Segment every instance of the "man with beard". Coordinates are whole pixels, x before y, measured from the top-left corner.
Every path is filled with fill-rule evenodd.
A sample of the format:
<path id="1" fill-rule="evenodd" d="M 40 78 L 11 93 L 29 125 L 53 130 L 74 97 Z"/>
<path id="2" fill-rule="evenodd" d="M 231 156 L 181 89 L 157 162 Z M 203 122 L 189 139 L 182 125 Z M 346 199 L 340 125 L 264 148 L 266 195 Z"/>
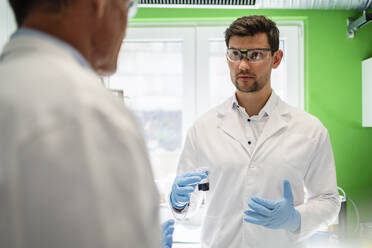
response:
<path id="1" fill-rule="evenodd" d="M 227 49 L 226 55 L 232 82 L 236 88 L 235 94 L 225 102 L 203 115 L 189 130 L 170 196 L 170 203 L 177 218 L 191 217 L 200 204 L 199 183 L 208 177 L 210 190 L 206 192 L 206 213 L 203 223 L 201 240 L 202 248 L 222 248 L 301 247 L 306 239 L 323 224 L 331 224 L 337 216 L 340 205 L 337 188 L 334 160 L 328 132 L 317 118 L 282 101 L 271 87 L 271 71 L 280 65 L 283 53 L 279 48 L 279 31 L 274 22 L 263 16 L 247 16 L 235 20 L 224 33 Z M 308 192 L 305 198 L 304 188 Z"/>

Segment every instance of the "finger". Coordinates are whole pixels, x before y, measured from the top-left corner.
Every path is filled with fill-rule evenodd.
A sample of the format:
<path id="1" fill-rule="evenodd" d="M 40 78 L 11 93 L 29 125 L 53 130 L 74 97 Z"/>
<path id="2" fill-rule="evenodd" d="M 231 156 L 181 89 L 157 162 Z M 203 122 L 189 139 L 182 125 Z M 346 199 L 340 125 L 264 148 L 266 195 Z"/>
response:
<path id="1" fill-rule="evenodd" d="M 188 203 L 190 200 L 190 196 L 188 195 L 177 195 L 177 199 L 176 197 L 178 203 Z"/>
<path id="2" fill-rule="evenodd" d="M 191 177 L 195 176 L 203 178 L 203 179 L 207 177 L 208 173 L 207 175 L 208 171 L 204 170 L 206 171 L 198 172 L 187 173 L 180 176 L 185 177 Z"/>
<path id="3" fill-rule="evenodd" d="M 162 224 L 162 229 L 165 230 L 169 228 L 169 227 L 174 225 L 174 223 L 175 223 L 173 219 L 170 219 L 168 220 Z"/>
<path id="4" fill-rule="evenodd" d="M 249 207 L 256 212 L 262 215 L 267 216 L 271 216 L 273 214 L 271 210 L 255 202 L 251 201 L 248 204 Z"/>
<path id="5" fill-rule="evenodd" d="M 167 235 L 164 239 L 164 243 L 167 245 L 171 246 L 173 241 L 173 239 L 172 235 Z"/>
<path id="6" fill-rule="evenodd" d="M 172 243 L 170 243 L 170 244 L 165 241 L 163 241 L 163 245 L 162 248 L 171 248 L 172 247 Z"/>
<path id="7" fill-rule="evenodd" d="M 251 200 L 267 208 L 272 210 L 273 209 L 276 207 L 277 203 L 277 201 L 275 201 L 271 200 L 258 197 L 252 197 Z"/>
<path id="8" fill-rule="evenodd" d="M 200 175 L 204 178 L 203 179 L 207 177 L 209 174 L 209 170 L 204 170 L 203 172 L 202 170 L 202 175 Z"/>
<path id="9" fill-rule="evenodd" d="M 171 237 L 173 235 L 174 229 L 175 228 L 169 228 L 168 230 L 164 232 L 163 237 L 166 237 L 170 235 Z"/>
<path id="10" fill-rule="evenodd" d="M 167 227 L 169 228 L 165 229 L 163 236 L 172 235 L 174 231 L 174 227 L 173 226 L 171 227 Z"/>
<path id="11" fill-rule="evenodd" d="M 246 217 L 244 219 L 245 223 L 246 222 L 259 225 L 264 225 L 265 223 L 263 221 L 255 219 L 256 218 Z"/>
<path id="12" fill-rule="evenodd" d="M 194 186 L 177 186 L 176 189 L 176 194 L 181 195 L 186 195 L 192 193 L 195 189 L 196 185 Z"/>
<path id="13" fill-rule="evenodd" d="M 244 212 L 247 216 L 247 217 L 251 217 L 258 220 L 266 221 L 269 217 L 265 216 L 262 215 L 254 211 L 248 210 Z"/>
<path id="14" fill-rule="evenodd" d="M 283 187 L 284 185 L 284 198 L 288 200 L 289 202 L 293 203 L 293 196 L 290 183 L 288 180 L 284 180 Z"/>
<path id="15" fill-rule="evenodd" d="M 175 223 L 175 220 L 174 219 L 170 219 L 166 221 L 168 223 L 172 225 L 176 224 Z"/>
<path id="16" fill-rule="evenodd" d="M 190 177 L 183 177 L 179 178 L 178 182 L 176 183 L 180 186 L 186 186 L 196 184 L 198 183 L 203 179 L 199 176 L 192 176 Z"/>
<path id="17" fill-rule="evenodd" d="M 163 221 L 163 226 L 174 224 L 175 222 L 173 219 L 170 219 L 166 220 L 164 223 Z"/>

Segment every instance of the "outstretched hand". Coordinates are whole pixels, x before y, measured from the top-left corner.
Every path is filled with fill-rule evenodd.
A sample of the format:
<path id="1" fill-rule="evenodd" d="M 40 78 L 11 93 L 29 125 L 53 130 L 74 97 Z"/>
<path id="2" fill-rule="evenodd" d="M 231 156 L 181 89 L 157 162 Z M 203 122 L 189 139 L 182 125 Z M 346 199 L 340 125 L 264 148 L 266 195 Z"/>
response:
<path id="1" fill-rule="evenodd" d="M 251 210 L 247 210 L 243 213 L 246 215 L 244 219 L 246 222 L 264 226 L 268 228 L 275 229 L 285 229 L 289 231 L 294 232 L 298 230 L 300 226 L 301 222 L 301 216 L 299 212 L 294 207 L 293 196 L 290 183 L 288 180 L 284 180 L 283 186 L 284 188 L 283 198 L 280 200 L 272 200 L 256 197 L 252 197 L 250 202 L 248 204 Z"/>

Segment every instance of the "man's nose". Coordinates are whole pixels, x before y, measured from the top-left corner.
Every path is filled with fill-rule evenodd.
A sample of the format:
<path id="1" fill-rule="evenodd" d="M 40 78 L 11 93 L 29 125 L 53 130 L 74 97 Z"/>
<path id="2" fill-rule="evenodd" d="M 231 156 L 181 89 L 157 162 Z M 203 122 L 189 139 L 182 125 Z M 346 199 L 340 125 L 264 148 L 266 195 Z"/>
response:
<path id="1" fill-rule="evenodd" d="M 250 68 L 249 60 L 247 59 L 245 55 L 244 54 L 240 62 L 239 63 L 239 70 L 242 71 L 249 70 Z"/>

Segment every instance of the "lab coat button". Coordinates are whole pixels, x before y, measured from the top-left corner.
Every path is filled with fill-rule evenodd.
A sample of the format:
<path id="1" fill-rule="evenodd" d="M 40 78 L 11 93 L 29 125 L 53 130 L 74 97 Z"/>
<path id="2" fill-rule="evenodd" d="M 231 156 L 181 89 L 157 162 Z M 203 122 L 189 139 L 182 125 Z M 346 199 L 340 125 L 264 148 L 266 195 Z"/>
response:
<path id="1" fill-rule="evenodd" d="M 247 119 L 248 122 L 252 121 L 250 120 L 252 119 Z"/>
<path id="2" fill-rule="evenodd" d="M 250 146 L 252 142 L 250 141 L 248 141 L 248 143 Z"/>

